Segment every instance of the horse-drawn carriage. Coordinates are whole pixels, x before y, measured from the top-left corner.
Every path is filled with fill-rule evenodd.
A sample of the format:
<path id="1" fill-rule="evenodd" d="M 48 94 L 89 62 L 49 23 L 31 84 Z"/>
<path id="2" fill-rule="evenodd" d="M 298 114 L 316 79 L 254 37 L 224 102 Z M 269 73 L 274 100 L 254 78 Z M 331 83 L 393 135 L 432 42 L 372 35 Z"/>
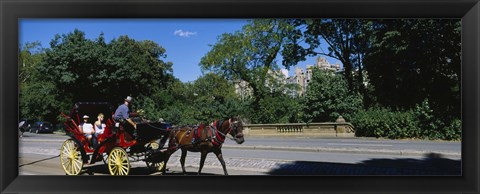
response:
<path id="1" fill-rule="evenodd" d="M 130 162 L 145 161 L 147 166 L 153 170 L 160 170 L 164 165 L 164 157 L 166 149 L 161 146 L 168 137 L 170 129 L 170 125 L 162 122 L 152 122 L 141 119 L 136 120 L 137 128 L 137 135 L 135 136 L 127 132 L 123 124 L 115 121 L 112 116 L 115 110 L 111 104 L 104 102 L 77 102 L 68 115 L 61 113 L 66 117 L 65 126 L 65 131 L 70 138 L 65 141 L 61 147 L 60 156 L 61 165 L 67 175 L 77 175 L 81 173 L 84 165 L 93 164 L 98 161 L 102 161 L 106 164 L 111 175 L 129 175 L 131 165 Z M 94 118 L 101 113 L 105 115 L 104 132 L 97 136 L 98 143 L 95 148 L 91 146 L 95 145 L 85 135 L 80 129 L 81 119 L 83 115 L 88 115 Z M 89 120 L 88 123 L 94 123 Z"/>

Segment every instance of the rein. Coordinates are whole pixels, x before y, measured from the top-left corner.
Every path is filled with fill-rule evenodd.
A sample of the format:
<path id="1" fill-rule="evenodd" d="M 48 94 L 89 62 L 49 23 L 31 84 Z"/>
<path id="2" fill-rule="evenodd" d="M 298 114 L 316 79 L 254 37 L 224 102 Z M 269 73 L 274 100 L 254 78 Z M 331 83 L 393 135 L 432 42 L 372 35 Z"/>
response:
<path id="1" fill-rule="evenodd" d="M 156 126 L 149 124 L 151 123 L 146 122 L 145 124 L 155 129 L 162 130 L 167 130 L 168 132 L 168 130 L 160 127 L 156 127 Z"/>
<path id="2" fill-rule="evenodd" d="M 216 129 L 216 131 L 225 137 L 235 141 L 237 138 L 235 137 L 230 137 L 226 135 L 227 134 L 229 134 L 229 133 L 232 129 L 233 123 L 230 123 L 230 119 L 229 121 L 229 125 L 228 132 L 227 130 L 226 134 L 225 133 L 222 132 L 218 129 Z M 223 125 L 223 122 L 222 123 Z"/>

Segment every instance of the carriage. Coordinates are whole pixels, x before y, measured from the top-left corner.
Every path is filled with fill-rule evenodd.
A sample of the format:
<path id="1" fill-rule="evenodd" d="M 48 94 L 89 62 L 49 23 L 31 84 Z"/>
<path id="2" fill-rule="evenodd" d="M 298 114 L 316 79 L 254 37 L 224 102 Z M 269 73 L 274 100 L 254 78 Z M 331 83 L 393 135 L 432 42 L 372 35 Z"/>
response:
<path id="1" fill-rule="evenodd" d="M 86 172 L 83 168 L 86 165 L 90 165 L 101 161 L 108 166 L 109 173 L 112 175 L 128 175 L 131 167 L 131 162 L 144 161 L 149 169 L 156 171 L 160 171 L 165 164 L 164 157 L 166 149 L 161 146 L 165 141 L 170 131 L 171 127 L 168 123 L 160 122 L 153 122 L 138 118 L 133 119 L 137 125 L 137 133 L 136 137 L 127 132 L 123 124 L 116 122 L 113 118 L 114 108 L 110 103 L 104 102 L 77 102 L 73 107 L 68 115 L 61 113 L 66 118 L 65 125 L 65 132 L 70 138 L 65 141 L 62 145 L 60 153 L 60 161 L 64 170 L 67 175 L 76 175 Z M 80 120 L 83 115 L 93 116 L 92 120 L 88 120 L 89 123 L 93 123 L 99 113 L 105 114 L 104 133 L 97 136 L 98 142 L 97 146 L 93 148 L 93 142 L 88 140 L 79 128 Z"/>

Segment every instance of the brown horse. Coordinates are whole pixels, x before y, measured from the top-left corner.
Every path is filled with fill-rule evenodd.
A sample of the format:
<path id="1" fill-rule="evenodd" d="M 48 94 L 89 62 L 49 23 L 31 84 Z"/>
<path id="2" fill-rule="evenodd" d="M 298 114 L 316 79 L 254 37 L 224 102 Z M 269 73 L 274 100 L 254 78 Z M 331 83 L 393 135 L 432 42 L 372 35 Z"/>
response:
<path id="1" fill-rule="evenodd" d="M 196 127 L 188 126 L 172 130 L 170 134 L 169 143 L 169 152 L 167 158 L 166 156 L 165 164 L 167 163 L 169 158 L 176 150 L 181 149 L 182 152 L 180 160 L 183 173 L 186 174 L 185 165 L 185 159 L 188 151 L 201 153 L 201 159 L 198 174 L 201 174 L 201 171 L 208 153 L 212 152 L 215 154 L 222 165 L 225 175 L 228 175 L 226 168 L 225 162 L 223 158 L 221 148 L 227 134 L 230 134 L 237 143 L 241 144 L 244 142 L 242 122 L 236 116 L 231 118 L 219 121 L 215 121 L 212 125 L 208 126 L 201 125 Z M 162 169 L 165 174 L 166 165 Z"/>

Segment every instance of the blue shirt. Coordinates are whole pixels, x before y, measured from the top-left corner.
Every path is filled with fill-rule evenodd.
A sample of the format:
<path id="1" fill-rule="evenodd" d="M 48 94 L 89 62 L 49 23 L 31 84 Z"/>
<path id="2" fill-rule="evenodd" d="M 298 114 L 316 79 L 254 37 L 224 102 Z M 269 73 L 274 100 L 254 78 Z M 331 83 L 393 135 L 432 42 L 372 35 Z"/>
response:
<path id="1" fill-rule="evenodd" d="M 129 117 L 129 113 L 128 115 L 129 110 L 128 106 L 124 104 L 120 105 L 116 110 L 114 115 L 115 115 L 114 119 L 121 119 L 119 118 L 128 119 Z"/>

